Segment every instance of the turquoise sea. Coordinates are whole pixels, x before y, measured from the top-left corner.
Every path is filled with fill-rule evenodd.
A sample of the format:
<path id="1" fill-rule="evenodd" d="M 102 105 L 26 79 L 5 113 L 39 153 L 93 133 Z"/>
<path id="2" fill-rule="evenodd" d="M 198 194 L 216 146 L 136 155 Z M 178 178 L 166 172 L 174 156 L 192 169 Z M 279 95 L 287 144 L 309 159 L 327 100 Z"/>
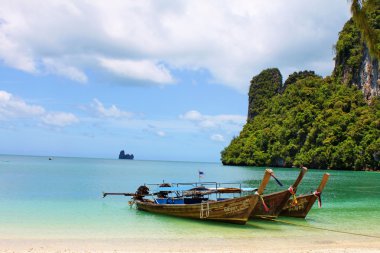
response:
<path id="1" fill-rule="evenodd" d="M 230 167 L 215 163 L 177 162 L 122 160 L 54 157 L 51 161 L 46 157 L 16 156 L 0 155 L 0 239 L 35 239 L 52 238 L 56 239 L 119 238 L 223 238 L 274 237 L 339 233 L 312 228 L 319 228 L 380 236 L 380 173 L 372 172 L 330 171 L 331 176 L 322 196 L 323 205 L 320 210 L 316 203 L 306 220 L 287 218 L 279 219 L 292 224 L 275 222 L 251 220 L 245 226 L 211 222 L 197 221 L 153 214 L 139 211 L 128 206 L 128 197 L 114 196 L 102 198 L 102 192 L 134 192 L 142 183 L 179 182 L 198 181 L 198 170 L 205 172 L 202 181 L 211 181 L 240 183 L 248 187 L 255 187 L 259 184 L 265 168 L 255 167 Z M 322 176 L 327 171 L 309 170 L 299 188 L 298 193 L 312 192 L 318 185 Z M 276 176 L 287 186 L 291 184 L 299 173 L 298 169 L 286 169 L 274 168 Z M 271 191 L 281 189 L 272 179 L 266 190 Z"/>

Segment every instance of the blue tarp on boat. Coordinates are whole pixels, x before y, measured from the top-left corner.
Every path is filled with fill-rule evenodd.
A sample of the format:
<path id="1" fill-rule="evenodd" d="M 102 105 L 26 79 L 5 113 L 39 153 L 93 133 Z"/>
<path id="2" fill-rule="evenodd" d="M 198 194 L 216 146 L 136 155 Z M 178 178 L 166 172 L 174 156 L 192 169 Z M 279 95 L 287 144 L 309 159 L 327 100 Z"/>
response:
<path id="1" fill-rule="evenodd" d="M 184 204 L 184 199 L 182 198 L 159 198 L 155 199 L 155 201 L 157 204 Z"/>

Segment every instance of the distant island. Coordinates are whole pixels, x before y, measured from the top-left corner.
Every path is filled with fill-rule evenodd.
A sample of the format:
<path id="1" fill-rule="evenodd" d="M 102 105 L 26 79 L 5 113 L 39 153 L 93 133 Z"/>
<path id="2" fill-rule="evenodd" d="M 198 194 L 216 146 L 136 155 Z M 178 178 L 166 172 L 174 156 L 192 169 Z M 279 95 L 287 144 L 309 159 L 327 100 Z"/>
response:
<path id="1" fill-rule="evenodd" d="M 242 130 L 221 153 L 221 160 L 224 165 L 273 166 L 279 167 L 304 166 L 317 169 L 374 170 L 380 170 L 380 74 L 379 53 L 380 43 L 377 39 L 374 46 L 362 37 L 362 31 L 351 18 L 339 34 L 339 38 L 335 46 L 335 67 L 331 76 L 323 78 L 312 71 L 302 71 L 293 73 L 283 83 L 281 72 L 276 68 L 267 69 L 252 78 L 249 93 L 249 100 L 247 122 Z M 368 9 L 366 15 L 370 24 L 374 24 L 376 36 L 380 36 L 380 27 L 379 10 Z"/>
<path id="2" fill-rule="evenodd" d="M 119 155 L 119 159 L 125 159 L 132 160 L 134 159 L 134 155 L 132 154 L 125 154 L 125 151 L 123 150 L 121 150 Z"/>

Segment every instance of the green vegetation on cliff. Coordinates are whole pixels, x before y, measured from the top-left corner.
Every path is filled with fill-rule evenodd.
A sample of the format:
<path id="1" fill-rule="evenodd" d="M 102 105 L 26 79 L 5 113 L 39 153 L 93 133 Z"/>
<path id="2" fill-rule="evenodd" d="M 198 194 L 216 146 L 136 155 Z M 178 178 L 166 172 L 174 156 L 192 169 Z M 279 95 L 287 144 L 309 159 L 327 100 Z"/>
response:
<path id="1" fill-rule="evenodd" d="M 363 40 L 368 48 L 372 56 L 377 59 L 380 59 L 380 0 L 352 0 L 351 11 L 353 15 L 353 19 L 356 25 L 362 34 Z"/>
<path id="2" fill-rule="evenodd" d="M 263 71 L 252 79 L 250 84 L 249 99 L 248 116 L 248 120 L 250 120 L 262 111 L 269 101 L 266 99 L 273 96 L 280 91 L 282 84 L 282 76 L 280 72 L 276 67 L 271 69 L 267 69 Z"/>
<path id="3" fill-rule="evenodd" d="M 271 94 L 258 106 L 262 109 L 257 115 L 247 122 L 239 136 L 233 139 L 230 145 L 221 152 L 223 164 L 261 166 L 265 165 L 276 166 L 297 166 L 304 165 L 312 168 L 351 169 L 361 169 L 365 168 L 380 169 L 380 102 L 378 98 L 372 106 L 368 106 L 363 99 L 363 94 L 355 86 L 349 87 L 329 78 L 323 79 L 310 72 L 302 72 L 294 74 L 286 81 L 287 85 L 285 90 L 281 93 Z"/>
<path id="4" fill-rule="evenodd" d="M 336 56 L 335 58 L 336 64 L 333 75 L 336 79 L 346 84 L 359 83 L 359 77 L 360 66 L 362 62 L 363 55 L 364 49 L 365 51 L 364 45 L 361 41 L 361 36 L 359 30 L 355 25 L 355 24 L 351 18 L 344 26 L 342 30 L 339 34 L 339 40 L 335 46 Z"/>

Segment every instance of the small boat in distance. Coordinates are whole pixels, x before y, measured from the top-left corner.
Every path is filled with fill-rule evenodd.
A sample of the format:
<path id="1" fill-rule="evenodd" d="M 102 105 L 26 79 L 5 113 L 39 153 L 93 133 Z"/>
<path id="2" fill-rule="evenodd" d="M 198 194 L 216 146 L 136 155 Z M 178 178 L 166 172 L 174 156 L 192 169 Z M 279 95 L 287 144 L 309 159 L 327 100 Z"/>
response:
<path id="1" fill-rule="evenodd" d="M 263 195 L 263 200 L 262 204 L 256 205 L 251 214 L 249 218 L 277 218 L 279 214 L 280 214 L 284 207 L 289 201 L 293 202 L 297 202 L 295 195 L 297 190 L 298 185 L 299 185 L 307 171 L 307 167 L 302 167 L 298 176 L 295 182 L 287 189 L 282 191 L 266 194 Z M 293 196 L 291 200 L 288 199 Z"/>
<path id="2" fill-rule="evenodd" d="M 117 195 L 132 196 L 132 203 L 136 204 L 138 210 L 161 214 L 194 219 L 218 221 L 239 224 L 245 224 L 254 208 L 258 202 L 273 172 L 271 169 L 266 169 L 263 179 L 257 191 L 253 194 L 245 196 L 233 198 L 219 198 L 213 200 L 203 197 L 204 195 L 200 193 L 201 188 L 187 187 L 182 186 L 172 187 L 170 184 L 160 187 L 160 191 L 153 194 L 149 193 L 149 188 L 145 185 L 139 187 L 135 194 L 121 193 L 104 193 L 103 197 L 110 195 Z M 211 189 L 205 188 L 206 194 L 215 193 L 228 193 L 235 192 L 237 188 L 231 188 Z M 147 196 L 156 196 L 153 200 L 145 198 Z M 168 194 L 173 194 L 177 195 L 169 198 Z M 189 197 L 186 197 L 186 191 Z M 195 194 L 190 192 L 195 191 Z"/>
<path id="3" fill-rule="evenodd" d="M 318 199 L 319 207 L 321 207 L 321 195 L 324 188 L 328 180 L 330 175 L 329 173 L 325 173 L 322 178 L 321 182 L 316 191 L 313 192 L 313 193 L 297 196 L 297 201 L 295 204 L 292 199 L 289 199 L 285 206 L 283 208 L 280 214 L 280 216 L 285 216 L 301 218 L 305 218 L 311 209 L 316 200 Z"/>

